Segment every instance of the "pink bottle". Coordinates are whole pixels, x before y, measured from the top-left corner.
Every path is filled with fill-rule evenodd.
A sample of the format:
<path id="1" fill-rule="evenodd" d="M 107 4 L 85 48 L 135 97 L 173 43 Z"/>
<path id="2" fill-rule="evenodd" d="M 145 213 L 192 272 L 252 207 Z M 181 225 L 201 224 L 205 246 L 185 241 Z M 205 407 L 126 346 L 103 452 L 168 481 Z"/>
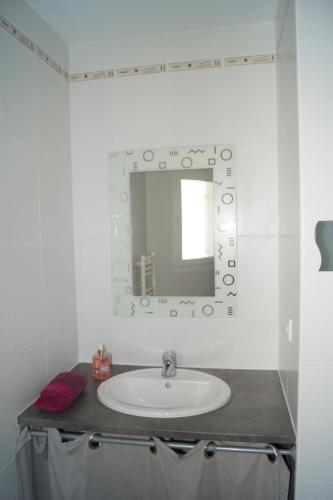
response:
<path id="1" fill-rule="evenodd" d="M 105 380 L 112 376 L 112 354 L 108 352 L 104 344 L 98 347 L 97 353 L 94 354 L 92 360 L 92 374 L 95 379 L 100 380 Z"/>

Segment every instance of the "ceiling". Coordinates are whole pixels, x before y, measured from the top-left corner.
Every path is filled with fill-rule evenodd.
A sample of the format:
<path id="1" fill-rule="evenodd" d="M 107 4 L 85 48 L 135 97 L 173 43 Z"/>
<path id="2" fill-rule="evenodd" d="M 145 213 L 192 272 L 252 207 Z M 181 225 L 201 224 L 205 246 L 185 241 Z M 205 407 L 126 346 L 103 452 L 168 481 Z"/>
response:
<path id="1" fill-rule="evenodd" d="M 113 38 L 184 31 L 234 25 L 251 24 L 274 22 L 279 0 L 26 0 L 54 30 L 69 44 L 78 44 L 109 40 Z"/>

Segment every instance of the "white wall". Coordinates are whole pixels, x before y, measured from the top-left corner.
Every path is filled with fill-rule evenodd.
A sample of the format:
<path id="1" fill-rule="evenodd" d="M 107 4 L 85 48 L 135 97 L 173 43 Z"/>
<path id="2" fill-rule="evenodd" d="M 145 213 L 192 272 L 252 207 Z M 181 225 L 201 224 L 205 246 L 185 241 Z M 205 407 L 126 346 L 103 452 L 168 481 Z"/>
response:
<path id="1" fill-rule="evenodd" d="M 0 395 L 1 399 L 0 420 L 0 498 L 8 500 L 15 498 L 15 467 L 13 462 L 16 434 L 16 416 L 32 402 L 46 382 L 58 372 L 73 366 L 77 359 L 77 337 L 74 280 L 72 225 L 71 176 L 70 168 L 69 83 L 65 80 L 0 26 L 0 293 Z M 31 9 L 19 0 L 3 0 L 0 4 L 0 13 L 63 66 L 68 68 L 68 55 L 66 46 Z"/>
<path id="2" fill-rule="evenodd" d="M 300 283 L 299 263 L 300 257 L 300 246 L 299 235 L 300 227 L 299 206 L 300 202 L 299 187 L 298 132 L 297 87 L 296 46 L 295 8 L 294 1 L 290 0 L 285 11 L 281 12 L 282 21 L 277 23 L 281 28 L 278 38 L 277 59 L 278 147 L 279 197 L 279 231 L 280 235 L 279 244 L 279 369 L 283 386 L 293 422 L 295 427 L 297 420 L 297 398 L 299 343 L 299 305 Z M 289 341 L 286 329 L 289 320 L 293 320 L 291 342 Z"/>
<path id="3" fill-rule="evenodd" d="M 333 385 L 333 338 L 332 334 L 333 316 L 332 300 L 333 294 L 333 272 L 318 272 L 320 264 L 320 255 L 314 239 L 315 226 L 318 220 L 333 220 L 332 197 L 333 175 L 332 163 L 333 153 L 332 131 L 333 125 L 333 100 L 332 96 L 333 80 L 332 51 L 333 43 L 333 3 L 329 0 L 296 0 L 296 16 L 299 126 L 301 197 L 301 254 L 300 365 L 299 388 L 298 437 L 297 481 L 296 496 L 298 500 L 328 500 L 333 498 L 332 462 L 333 458 L 333 436 L 332 429 L 333 399 L 331 394 Z"/>
<path id="4" fill-rule="evenodd" d="M 78 82 L 71 84 L 71 108 L 74 220 L 77 298 L 79 328 L 80 360 L 89 360 L 98 343 L 105 342 L 112 349 L 116 363 L 160 364 L 162 351 L 171 347 L 177 351 L 180 363 L 186 365 L 249 368 L 277 368 L 278 348 L 278 243 L 275 64 L 267 64 L 169 73 L 104 80 Z M 239 318 L 234 320 L 161 320 L 117 319 L 112 316 L 109 224 L 108 219 L 108 184 L 107 171 L 109 151 L 150 147 L 180 146 L 189 144 L 209 144 L 214 143 L 234 143 L 237 154 L 239 201 L 238 205 L 239 299 Z M 275 50 L 274 25 L 260 25 L 116 40 L 109 42 L 72 46 L 70 56 L 72 73 L 118 67 L 216 57 L 271 53 Z"/>

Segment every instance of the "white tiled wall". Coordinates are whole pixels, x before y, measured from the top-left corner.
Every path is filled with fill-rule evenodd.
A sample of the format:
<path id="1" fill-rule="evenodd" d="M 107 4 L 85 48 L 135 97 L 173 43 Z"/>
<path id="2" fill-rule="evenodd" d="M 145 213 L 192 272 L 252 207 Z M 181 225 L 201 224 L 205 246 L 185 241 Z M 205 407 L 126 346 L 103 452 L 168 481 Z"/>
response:
<path id="1" fill-rule="evenodd" d="M 297 478 L 296 496 L 297 500 L 327 499 L 333 497 L 333 480 L 332 475 L 333 445 L 332 422 L 333 407 L 331 394 L 333 385 L 333 339 L 332 335 L 333 313 L 332 303 L 333 289 L 333 272 L 318 272 L 320 264 L 320 256 L 314 237 L 315 226 L 318 220 L 333 220 L 332 197 L 333 172 L 332 167 L 333 148 L 332 137 L 333 109 L 332 91 L 333 83 L 333 68 L 331 63 L 333 40 L 333 3 L 325 0 L 314 2 L 307 0 L 296 0 L 296 19 L 299 121 L 301 212 L 301 287 L 300 328 L 301 332 L 300 353 L 298 435 Z"/>
<path id="2" fill-rule="evenodd" d="M 77 362 L 77 335 L 74 281 L 69 112 L 69 83 L 44 63 L 0 26 L 0 281 L 0 398 L 0 499 L 15 499 L 15 466 L 13 462 L 16 432 L 16 415 L 34 400 L 43 386 L 57 372 L 71 368 Z M 68 68 L 68 51 L 66 46 L 26 4 L 19 0 L 1 0 L 0 13 L 63 66 Z"/>
<path id="3" fill-rule="evenodd" d="M 88 361 L 99 342 L 104 342 L 112 349 L 116 363 L 159 364 L 163 350 L 170 348 L 177 350 L 180 364 L 188 365 L 243 368 L 277 368 L 278 348 L 278 224 L 276 142 L 275 64 L 268 64 L 170 73 L 94 81 L 75 82 L 71 86 L 71 109 L 74 221 L 80 359 Z M 233 143 L 237 153 L 239 195 L 238 213 L 239 227 L 239 319 L 225 320 L 115 319 L 112 314 L 109 225 L 108 218 L 108 151 L 152 147 L 179 146 L 189 144 L 210 144 L 215 142 Z M 273 25 L 260 25 L 117 40 L 104 43 L 71 46 L 71 72 L 82 72 L 109 68 L 207 58 L 270 53 L 274 53 L 275 37 Z"/>
<path id="4" fill-rule="evenodd" d="M 267 54 L 275 53 L 274 29 L 272 24 L 256 25 L 237 26 L 185 32 L 114 39 L 109 41 L 76 45 L 70 46 L 70 65 L 71 73 L 77 73 L 97 70 L 140 65 L 147 65 L 188 60 L 196 60 L 223 57 L 232 57 L 248 55 Z"/>
<path id="5" fill-rule="evenodd" d="M 282 1 L 280 15 L 277 24 L 279 28 L 277 55 L 277 91 L 278 113 L 278 160 L 279 182 L 279 231 L 280 235 L 279 244 L 279 368 L 281 377 L 293 422 L 296 427 L 297 419 L 297 396 L 298 374 L 299 340 L 299 332 L 300 256 L 300 240 L 299 236 L 300 226 L 299 208 L 300 204 L 299 183 L 298 134 L 297 84 L 295 2 L 291 0 L 288 2 Z M 293 321 L 292 342 L 288 340 L 286 328 L 290 319 Z"/>

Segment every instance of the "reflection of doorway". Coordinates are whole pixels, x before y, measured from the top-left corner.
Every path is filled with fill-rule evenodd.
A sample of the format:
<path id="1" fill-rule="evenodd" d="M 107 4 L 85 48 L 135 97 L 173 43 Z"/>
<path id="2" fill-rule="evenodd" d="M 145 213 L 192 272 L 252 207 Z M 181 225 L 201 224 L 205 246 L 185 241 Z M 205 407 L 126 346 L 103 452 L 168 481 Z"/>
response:
<path id="1" fill-rule="evenodd" d="M 154 252 L 156 256 L 156 296 L 215 296 L 214 269 L 214 223 L 213 194 L 213 168 L 202 168 L 189 171 L 175 170 L 164 172 L 143 172 L 131 173 L 130 178 L 131 191 L 132 247 L 133 269 L 143 254 L 148 255 Z M 141 295 L 135 284 L 133 275 L 134 295 Z"/>
<path id="2" fill-rule="evenodd" d="M 188 179 L 181 179 L 181 247 L 181 260 L 194 260 L 213 257 L 214 251 L 213 224 L 213 182 L 209 181 Z"/>

